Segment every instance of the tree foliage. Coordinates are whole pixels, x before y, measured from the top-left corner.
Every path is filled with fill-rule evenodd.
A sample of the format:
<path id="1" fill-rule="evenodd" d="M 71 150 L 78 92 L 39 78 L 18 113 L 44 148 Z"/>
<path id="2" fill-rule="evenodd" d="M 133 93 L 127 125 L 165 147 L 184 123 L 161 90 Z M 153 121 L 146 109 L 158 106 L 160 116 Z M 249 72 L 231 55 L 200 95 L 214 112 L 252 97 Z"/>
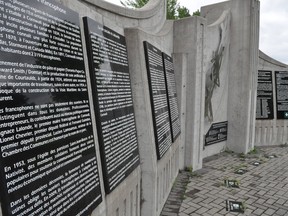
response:
<path id="1" fill-rule="evenodd" d="M 183 18 L 191 16 L 189 10 L 189 9 L 184 6 L 180 6 L 180 5 L 178 2 L 178 0 L 167 0 L 167 19 L 171 19 L 174 20 Z M 124 1 L 120 1 L 123 6 L 127 7 L 136 8 L 140 8 L 144 6 L 149 0 L 122 0 Z"/>
<path id="2" fill-rule="evenodd" d="M 179 19 L 191 16 L 189 11 L 186 7 L 182 6 L 180 6 L 177 8 L 178 16 Z"/>
<path id="3" fill-rule="evenodd" d="M 200 13 L 199 8 L 197 11 L 193 12 L 192 16 L 200 16 Z"/>
<path id="4" fill-rule="evenodd" d="M 123 1 L 121 0 L 120 2 L 124 7 L 139 8 L 143 7 L 149 0 L 127 0 Z"/>

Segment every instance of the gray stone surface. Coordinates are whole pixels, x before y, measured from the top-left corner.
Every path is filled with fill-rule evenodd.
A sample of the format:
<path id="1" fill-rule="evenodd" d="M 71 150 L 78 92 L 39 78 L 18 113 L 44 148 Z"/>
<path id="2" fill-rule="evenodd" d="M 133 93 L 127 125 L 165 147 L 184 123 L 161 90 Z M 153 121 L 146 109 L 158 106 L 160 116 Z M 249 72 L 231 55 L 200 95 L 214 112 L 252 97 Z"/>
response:
<path id="1" fill-rule="evenodd" d="M 200 169 L 202 166 L 203 132 L 204 128 L 204 112 L 205 90 L 205 77 L 203 69 L 203 60 L 204 38 L 206 27 L 206 21 L 201 17 L 191 17 L 175 21 L 174 26 L 174 36 L 173 53 L 175 73 L 177 88 L 177 92 L 180 111 L 181 127 L 181 142 L 180 155 L 184 155 L 180 159 L 179 167 L 183 169 L 188 166 L 192 166 L 196 169 Z"/>
<path id="2" fill-rule="evenodd" d="M 288 214 L 288 147 L 270 147 L 268 148 L 257 148 L 257 154 L 240 155 L 235 153 L 224 152 L 204 161 L 203 165 L 203 169 L 190 174 L 189 182 L 186 187 L 186 191 L 180 195 L 182 202 L 178 212 L 178 216 L 196 215 L 200 216 L 211 215 L 215 216 L 220 215 L 262 215 L 284 216 Z M 246 207 L 244 214 L 238 213 L 234 213 L 226 211 L 225 200 L 244 202 Z M 164 208 L 161 214 L 164 216 L 166 212 L 177 213 L 171 210 L 170 202 L 179 203 L 178 197 L 171 195 L 177 193 L 181 193 L 181 188 L 175 186 L 172 191 Z M 240 180 L 240 188 L 227 188 L 224 184 L 224 179 L 228 179 Z M 235 174 L 234 171 L 240 168 L 245 168 L 249 171 L 242 175 Z M 178 181 L 187 176 L 187 172 L 181 172 L 178 177 L 175 185 L 178 185 Z M 258 167 L 251 164 L 255 161 L 260 161 L 261 163 Z M 277 156 L 273 158 L 266 158 L 270 155 Z M 172 209 L 178 209 L 174 205 Z"/>
<path id="3" fill-rule="evenodd" d="M 230 55 L 230 65 L 228 102 L 229 106 L 228 115 L 228 120 L 229 124 L 228 129 L 228 138 L 227 142 L 228 148 L 233 150 L 239 153 L 243 152 L 247 153 L 254 145 L 254 134 L 255 130 L 256 108 L 257 82 L 258 49 L 259 39 L 259 14 L 260 2 L 256 0 L 231 0 L 231 9 L 232 17 L 231 22 Z"/>

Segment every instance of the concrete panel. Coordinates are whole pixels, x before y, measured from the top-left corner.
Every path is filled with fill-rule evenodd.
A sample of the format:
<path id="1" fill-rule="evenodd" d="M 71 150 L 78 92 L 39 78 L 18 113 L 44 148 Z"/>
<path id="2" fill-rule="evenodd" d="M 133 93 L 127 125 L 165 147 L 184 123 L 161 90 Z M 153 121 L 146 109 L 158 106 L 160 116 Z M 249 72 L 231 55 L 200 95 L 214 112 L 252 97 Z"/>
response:
<path id="1" fill-rule="evenodd" d="M 178 138 L 160 160 L 157 160 L 154 133 L 149 87 L 147 70 L 145 62 L 145 56 L 143 42 L 147 41 L 162 51 L 171 56 L 173 49 L 173 33 L 172 35 L 173 26 L 171 22 L 168 22 L 157 35 L 152 35 L 139 29 L 125 29 L 125 34 L 127 42 L 129 66 L 131 75 L 133 98 L 135 109 L 135 114 L 140 155 L 141 167 L 142 174 L 141 177 L 141 215 L 149 215 L 154 216 L 159 215 L 172 186 L 174 180 L 178 172 L 178 165 L 176 159 L 175 154 L 179 154 L 179 147 L 181 135 Z M 171 161 L 177 169 L 172 170 Z M 166 177 L 171 173 L 172 178 L 168 178 Z"/>
<path id="2" fill-rule="evenodd" d="M 231 7 L 232 18 L 231 27 L 230 66 L 229 82 L 228 105 L 229 103 L 228 116 L 228 140 L 227 142 L 228 148 L 236 152 L 242 152 L 246 153 L 253 148 L 254 144 L 255 117 L 256 109 L 255 103 L 256 101 L 257 74 L 259 33 L 259 2 L 254 0 L 242 0 L 244 1 L 231 0 Z"/>
<path id="3" fill-rule="evenodd" d="M 210 25 L 220 18 L 220 17 L 223 13 L 223 11 L 229 10 L 231 7 L 231 1 L 224 1 L 219 3 L 208 5 L 204 5 L 206 6 L 201 7 L 201 16 L 207 19 L 207 25 Z"/>
<path id="4" fill-rule="evenodd" d="M 181 157 L 180 168 L 188 167 L 192 166 L 194 170 L 200 169 L 202 166 L 203 132 L 204 120 L 204 106 L 205 84 L 205 78 L 203 70 L 203 58 L 204 40 L 206 29 L 206 21 L 201 17 L 193 17 L 175 21 L 174 28 L 174 41 L 175 73 L 177 85 L 177 89 L 179 93 L 179 101 L 181 113 L 181 123 L 182 135 L 180 151 L 180 155 L 184 155 L 183 160 Z"/>
<path id="5" fill-rule="evenodd" d="M 133 216 L 139 215 L 140 203 L 140 195 L 139 197 L 140 191 L 141 180 L 140 182 L 141 175 L 141 171 L 139 166 L 138 168 L 133 171 L 118 187 L 111 193 L 107 195 L 106 196 L 106 215 L 109 216 L 113 216 L 117 215 L 116 212 L 118 212 L 120 216 L 121 215 L 130 215 L 127 213 L 131 212 Z M 95 213 L 93 212 L 92 216 L 98 216 L 96 212 Z"/>
<path id="6" fill-rule="evenodd" d="M 228 78 L 228 93 L 227 108 L 223 107 L 219 107 L 219 111 L 223 111 L 227 110 L 228 130 L 228 134 L 227 147 L 236 152 L 242 152 L 246 153 L 248 150 L 253 148 L 255 139 L 254 135 L 255 127 L 255 112 L 256 108 L 255 104 L 256 98 L 257 76 L 258 54 L 259 32 L 259 1 L 253 0 L 245 0 L 241 1 L 235 0 L 206 6 L 201 8 L 201 15 L 207 19 L 207 23 L 213 25 L 214 22 L 221 19 L 221 14 L 226 10 L 231 10 L 230 39 L 230 44 L 228 69 L 229 73 Z M 221 98 L 219 97 L 213 102 L 216 103 Z M 212 155 L 214 150 L 211 150 Z"/>
<path id="7" fill-rule="evenodd" d="M 206 77 L 205 90 L 205 114 L 204 112 L 205 119 L 204 130 L 204 134 L 207 134 L 212 124 L 213 123 L 224 122 L 228 119 L 227 113 L 229 108 L 228 101 L 228 87 L 229 79 L 228 79 L 230 70 L 229 66 L 230 60 L 229 56 L 230 54 L 230 21 L 231 17 L 230 10 L 225 10 L 219 18 L 214 23 L 210 24 L 207 28 L 207 36 L 205 42 L 206 46 L 204 51 L 205 55 L 205 60 L 204 69 Z M 205 157 L 210 156 L 219 152 L 226 148 L 226 141 L 223 141 L 204 147 L 204 153 Z M 228 126 L 229 128 L 229 121 Z"/>

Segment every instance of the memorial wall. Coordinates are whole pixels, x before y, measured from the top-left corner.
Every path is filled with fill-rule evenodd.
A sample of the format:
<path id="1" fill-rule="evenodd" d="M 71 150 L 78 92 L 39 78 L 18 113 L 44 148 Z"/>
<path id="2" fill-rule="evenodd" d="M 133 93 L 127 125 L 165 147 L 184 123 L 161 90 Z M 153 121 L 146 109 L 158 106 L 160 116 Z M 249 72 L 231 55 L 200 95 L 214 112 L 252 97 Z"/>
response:
<path id="1" fill-rule="evenodd" d="M 5 2 L 0 0 L 0 129 L 0 178 L 1 206 L 3 215 L 102 215 L 111 215 L 130 211 L 130 215 L 140 215 L 140 190 L 148 190 L 140 187 L 140 156 L 138 142 L 126 43 L 125 35 L 104 24 L 102 19 L 97 20 L 82 16 L 69 8 L 78 8 L 74 4 L 67 1 L 62 4 L 52 0 L 33 0 L 29 1 L 19 0 Z M 147 52 L 147 62 L 150 85 L 156 143 L 157 163 L 162 160 L 161 179 L 165 188 L 159 185 L 158 192 L 168 194 L 173 181 L 172 177 L 178 172 L 177 144 L 174 151 L 163 157 L 180 135 L 180 119 L 177 101 L 176 85 L 172 58 L 147 42 L 142 52 Z M 85 68 L 86 55 L 89 69 L 89 77 Z M 157 195 L 162 205 L 164 197 Z M 93 132 L 97 131 L 98 142 Z"/>
<path id="2" fill-rule="evenodd" d="M 75 12 L 52 1 L 28 1 L 0 1 L 0 13 L 1 21 L 0 41 L 1 45 L 0 56 L 0 109 L 1 117 L 0 121 L 1 135 L 0 141 L 1 151 L 0 161 L 1 195 L 2 210 L 4 215 L 80 215 L 87 215 L 102 201 L 99 178 L 88 96 L 80 30 L 79 15 Z"/>
<path id="3" fill-rule="evenodd" d="M 171 57 L 173 50 L 173 20 L 166 27 L 164 31 L 154 34 L 135 28 L 125 29 L 125 33 L 129 60 L 129 66 L 132 83 L 133 97 L 133 101 L 135 105 L 135 114 L 141 163 L 141 184 L 143 189 L 141 193 L 143 201 L 141 204 L 141 215 L 160 215 L 164 205 L 179 169 L 179 152 L 181 139 L 179 135 L 181 129 L 177 127 L 177 118 L 179 118 L 179 111 L 177 105 L 177 94 L 175 94 L 175 86 L 172 85 L 175 81 L 173 61 Z M 175 139 L 172 143 L 172 134 L 171 121 L 174 121 L 175 135 Z M 163 51 L 165 51 L 167 57 L 165 63 Z M 167 70 L 165 75 L 164 64 Z"/>
<path id="4" fill-rule="evenodd" d="M 281 145 L 287 143 L 288 132 L 287 128 L 288 108 L 288 102 L 287 98 L 288 90 L 288 66 L 280 62 L 279 62 L 263 53 L 264 52 L 259 51 L 258 79 L 257 96 L 256 116 L 255 139 L 255 146 L 262 146 Z"/>
<path id="5" fill-rule="evenodd" d="M 238 55 L 242 50 L 253 60 L 257 34 L 251 26 L 258 16 L 250 17 L 259 7 L 250 7 L 253 0 L 233 1 L 215 5 L 216 10 L 204 9 L 212 13 L 211 25 L 207 26 L 209 15 L 204 17 L 192 17 L 178 21 L 166 20 L 166 2 L 162 0 L 150 0 L 147 6 L 138 10 L 118 7 L 104 1 L 84 0 L 79 1 L 59 0 L 0 0 L 0 180 L 1 208 L 0 215 L 18 216 L 35 215 L 72 215 L 113 216 L 117 215 L 144 216 L 159 216 L 180 168 L 192 166 L 196 169 L 202 168 L 202 158 L 217 153 L 228 145 L 229 139 L 234 141 L 230 145 L 236 151 L 247 151 L 245 140 L 249 140 L 253 134 L 247 134 L 247 128 L 254 128 L 253 122 L 246 122 L 251 109 L 238 105 L 238 101 L 251 102 L 250 97 L 256 88 L 253 83 L 243 91 L 243 85 L 238 80 L 252 81 L 257 79 L 246 73 L 256 64 Z M 274 104 L 278 117 L 283 119 L 288 115 L 287 76 L 280 68 L 276 74 L 263 73 L 261 93 L 261 116 L 268 118 L 274 113 L 269 100 L 275 100 L 273 93 L 277 92 L 277 108 Z M 240 16 L 236 2 L 243 5 L 248 16 Z M 235 37 L 244 31 L 242 43 Z M 245 34 L 246 29 L 253 29 L 251 35 Z M 236 109 L 240 114 L 229 117 Z M 271 81 L 277 86 L 271 90 Z M 250 65 L 243 68 L 237 65 Z"/>

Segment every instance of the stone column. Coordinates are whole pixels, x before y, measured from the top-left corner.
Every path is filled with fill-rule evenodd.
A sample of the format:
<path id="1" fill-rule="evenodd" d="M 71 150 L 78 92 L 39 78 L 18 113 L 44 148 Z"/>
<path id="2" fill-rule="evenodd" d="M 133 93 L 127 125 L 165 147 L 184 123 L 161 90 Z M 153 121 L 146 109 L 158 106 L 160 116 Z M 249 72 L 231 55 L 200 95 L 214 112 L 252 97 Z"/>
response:
<path id="1" fill-rule="evenodd" d="M 174 26 L 174 55 L 173 53 L 178 96 L 178 101 L 180 109 L 182 138 L 181 137 L 180 158 L 180 168 L 188 167 L 192 166 L 194 170 L 202 168 L 202 155 L 204 136 L 203 137 L 204 114 L 205 86 L 205 74 L 203 70 L 203 58 L 204 40 L 206 25 L 206 20 L 201 17 L 193 17 L 175 21 Z"/>
<path id="2" fill-rule="evenodd" d="M 241 153 L 241 152 L 246 153 L 254 147 L 255 121 L 257 85 L 257 70 L 258 60 L 259 38 L 259 1 L 255 0 L 231 0 L 231 11 L 232 15 L 231 24 L 230 62 L 229 86 L 228 101 L 228 136 L 227 145 L 230 150 Z"/>

